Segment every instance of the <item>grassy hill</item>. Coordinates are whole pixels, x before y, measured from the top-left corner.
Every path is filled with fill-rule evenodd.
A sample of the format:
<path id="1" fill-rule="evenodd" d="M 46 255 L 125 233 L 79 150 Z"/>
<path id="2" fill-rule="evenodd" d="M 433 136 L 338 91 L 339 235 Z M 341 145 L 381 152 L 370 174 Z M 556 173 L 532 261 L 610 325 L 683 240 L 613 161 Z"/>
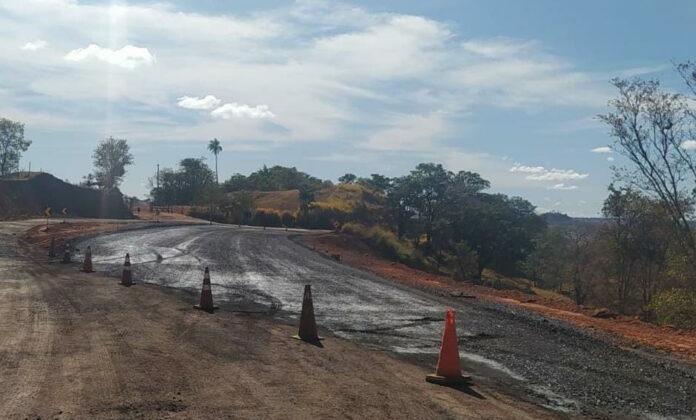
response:
<path id="1" fill-rule="evenodd" d="M 364 204 L 369 209 L 375 209 L 381 207 L 383 198 L 376 193 L 360 185 L 352 184 L 339 184 L 339 185 L 319 190 L 315 194 L 315 199 L 312 206 L 328 209 L 333 209 L 345 212 L 351 212 L 356 208 Z M 280 212 L 288 212 L 295 213 L 300 209 L 299 190 L 295 189 L 283 191 L 253 192 L 256 209 L 263 209 L 272 210 Z"/>

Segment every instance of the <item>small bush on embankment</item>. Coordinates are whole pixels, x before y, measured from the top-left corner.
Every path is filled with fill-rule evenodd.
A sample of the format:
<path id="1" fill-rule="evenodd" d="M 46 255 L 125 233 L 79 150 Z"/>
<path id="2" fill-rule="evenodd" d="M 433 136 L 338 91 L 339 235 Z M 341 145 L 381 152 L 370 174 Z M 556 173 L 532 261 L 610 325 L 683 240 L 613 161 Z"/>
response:
<path id="1" fill-rule="evenodd" d="M 663 292 L 654 297 L 647 308 L 654 316 L 657 324 L 668 324 L 683 328 L 696 328 L 696 292 L 678 289 Z"/>
<path id="2" fill-rule="evenodd" d="M 352 222 L 343 224 L 341 232 L 358 237 L 376 251 L 383 257 L 391 260 L 400 262 L 415 268 L 428 268 L 421 254 L 398 239 L 398 238 L 393 232 L 378 226 L 367 227 L 361 224 Z"/>

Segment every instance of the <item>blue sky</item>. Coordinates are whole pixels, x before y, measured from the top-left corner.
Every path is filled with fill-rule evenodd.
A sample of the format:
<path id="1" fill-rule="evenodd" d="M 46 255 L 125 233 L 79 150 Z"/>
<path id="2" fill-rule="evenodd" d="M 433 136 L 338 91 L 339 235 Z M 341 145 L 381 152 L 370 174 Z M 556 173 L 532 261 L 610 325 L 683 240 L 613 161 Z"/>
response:
<path id="1" fill-rule="evenodd" d="M 289 1 L 155 1 L 3 0 L 0 4 L 0 116 L 26 123 L 26 136 L 35 142 L 22 159 L 22 166 L 49 171 L 61 178 L 76 181 L 91 170 L 91 152 L 98 141 L 111 135 L 128 139 L 136 159 L 121 188 L 127 194 L 144 196 L 157 164 L 173 168 L 182 157 L 208 156 L 205 145 L 213 136 L 221 140 L 220 179 L 237 172 L 248 173 L 266 164 L 294 166 L 313 175 L 334 180 L 347 171 L 363 177 L 375 172 L 393 176 L 404 174 L 420 161 L 442 162 L 448 169 L 477 171 L 492 182 L 492 190 L 525 197 L 543 211 L 556 210 L 579 216 L 597 216 L 611 178 L 611 165 L 622 165 L 622 158 L 607 148 L 612 142 L 597 116 L 614 93 L 608 81 L 614 76 L 658 77 L 671 89 L 681 89 L 671 63 L 693 58 L 692 18 L 696 15 L 696 3 L 689 1 L 447 1 L 332 2 L 315 0 Z"/>

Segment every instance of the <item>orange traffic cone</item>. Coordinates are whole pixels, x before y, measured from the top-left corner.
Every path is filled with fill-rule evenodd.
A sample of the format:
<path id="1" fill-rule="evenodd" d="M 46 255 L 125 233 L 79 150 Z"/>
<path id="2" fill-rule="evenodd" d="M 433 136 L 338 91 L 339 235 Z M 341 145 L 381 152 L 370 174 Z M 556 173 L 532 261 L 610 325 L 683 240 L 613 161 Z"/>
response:
<path id="1" fill-rule="evenodd" d="M 199 305 L 194 305 L 194 308 L 199 309 L 210 312 L 212 312 L 219 308 L 213 304 L 213 299 L 212 295 L 210 277 L 209 269 L 207 266 L 205 269 L 200 301 Z"/>
<path id="2" fill-rule="evenodd" d="M 298 335 L 292 337 L 306 342 L 315 343 L 322 339 L 318 334 L 315 319 L 310 285 L 305 285 L 304 291 L 303 302 Z"/>
<path id="3" fill-rule="evenodd" d="M 435 374 L 427 375 L 425 381 L 442 385 L 453 385 L 466 384 L 471 382 L 471 376 L 462 376 L 461 371 L 459 355 L 458 342 L 455 323 L 455 313 L 452 309 L 448 309 L 446 313 L 446 318 L 440 353 Z"/>
<path id="4" fill-rule="evenodd" d="M 122 279 L 121 284 L 125 286 L 130 286 L 133 284 L 132 277 L 130 258 L 129 253 L 127 253 L 125 257 L 125 259 L 122 274 Z"/>
<path id="5" fill-rule="evenodd" d="M 92 254 L 91 247 L 87 246 L 84 257 L 82 271 L 87 273 L 91 273 L 93 272 L 92 259 Z"/>
<path id="6" fill-rule="evenodd" d="M 56 256 L 55 249 L 55 237 L 53 237 L 52 236 L 49 250 L 48 255 L 49 258 L 53 258 Z"/>

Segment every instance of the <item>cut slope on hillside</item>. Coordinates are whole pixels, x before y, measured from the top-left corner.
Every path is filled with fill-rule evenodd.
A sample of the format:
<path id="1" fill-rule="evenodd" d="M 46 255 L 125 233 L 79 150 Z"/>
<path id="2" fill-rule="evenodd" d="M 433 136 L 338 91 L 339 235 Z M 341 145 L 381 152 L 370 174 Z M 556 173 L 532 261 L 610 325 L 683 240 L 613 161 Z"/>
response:
<path id="1" fill-rule="evenodd" d="M 592 316 L 596 309 L 575 305 L 570 299 L 555 293 L 539 289 L 533 289 L 534 294 L 529 294 L 516 290 L 499 290 L 462 281 L 456 281 L 449 277 L 420 271 L 399 263 L 390 261 L 381 257 L 359 238 L 346 234 L 325 233 L 301 237 L 301 241 L 319 252 L 329 255 L 339 255 L 344 263 L 371 271 L 382 277 L 401 283 L 462 298 L 480 298 L 489 299 L 535 311 L 570 323 L 580 327 L 612 334 L 647 347 L 659 349 L 676 355 L 691 363 L 696 363 L 696 331 L 680 330 L 667 325 L 662 327 L 641 321 L 635 317 L 619 316 L 614 319 L 603 319 Z M 486 273 L 490 277 L 496 274 Z"/>
<path id="2" fill-rule="evenodd" d="M 43 216 L 45 207 L 51 207 L 55 217 L 59 217 L 63 208 L 67 208 L 69 216 L 74 217 L 101 218 L 128 218 L 132 217 L 124 203 L 121 193 L 114 190 L 108 192 L 76 186 L 62 181 L 47 173 L 41 173 L 23 178 L 0 179 L 0 219 L 16 219 Z"/>

